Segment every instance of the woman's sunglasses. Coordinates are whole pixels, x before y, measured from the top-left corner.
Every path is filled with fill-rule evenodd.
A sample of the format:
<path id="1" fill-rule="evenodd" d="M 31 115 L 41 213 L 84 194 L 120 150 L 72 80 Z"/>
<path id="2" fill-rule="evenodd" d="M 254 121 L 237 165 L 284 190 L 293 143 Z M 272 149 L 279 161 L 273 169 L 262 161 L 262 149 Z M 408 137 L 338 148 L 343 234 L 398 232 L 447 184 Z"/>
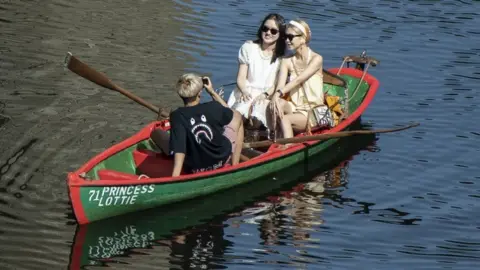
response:
<path id="1" fill-rule="evenodd" d="M 291 34 L 286 34 L 285 37 L 291 42 L 295 37 L 299 37 L 303 35 L 299 34 L 295 35 Z"/>
<path id="2" fill-rule="evenodd" d="M 270 28 L 266 26 L 263 26 L 261 30 L 266 33 L 266 32 L 270 31 L 271 34 L 274 35 L 278 34 L 279 30 L 278 29 Z"/>

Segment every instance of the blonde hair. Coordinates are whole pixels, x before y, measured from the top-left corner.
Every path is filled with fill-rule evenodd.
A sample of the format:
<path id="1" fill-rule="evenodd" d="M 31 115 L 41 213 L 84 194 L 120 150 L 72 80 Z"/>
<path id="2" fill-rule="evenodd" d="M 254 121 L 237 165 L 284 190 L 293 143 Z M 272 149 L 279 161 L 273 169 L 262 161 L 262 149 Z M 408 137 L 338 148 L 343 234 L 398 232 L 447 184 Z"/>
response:
<path id="1" fill-rule="evenodd" d="M 305 34 L 297 27 L 291 24 L 288 24 L 287 28 L 291 28 L 295 30 L 298 33 L 303 35 L 306 41 L 306 43 L 309 43 L 311 39 L 311 31 L 309 26 L 304 20 L 296 19 L 297 20 L 292 20 L 300 24 L 305 28 L 306 32 L 306 34 Z"/>
<path id="2" fill-rule="evenodd" d="M 202 90 L 203 86 L 202 78 L 198 75 L 193 73 L 187 73 L 180 76 L 180 77 L 177 82 L 175 88 L 180 97 L 185 98 L 189 98 L 194 97 Z"/>

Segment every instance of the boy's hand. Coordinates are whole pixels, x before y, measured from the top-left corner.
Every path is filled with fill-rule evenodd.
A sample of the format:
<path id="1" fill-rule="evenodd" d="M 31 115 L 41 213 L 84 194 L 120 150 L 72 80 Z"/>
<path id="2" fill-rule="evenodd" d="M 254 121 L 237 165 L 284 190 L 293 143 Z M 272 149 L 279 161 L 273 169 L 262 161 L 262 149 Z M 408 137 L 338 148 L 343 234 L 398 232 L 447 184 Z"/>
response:
<path id="1" fill-rule="evenodd" d="M 205 76 L 206 77 L 202 77 L 202 80 L 204 85 L 203 85 L 207 91 L 207 92 L 211 94 L 215 92 L 213 88 L 213 86 L 211 82 L 210 78 Z"/>

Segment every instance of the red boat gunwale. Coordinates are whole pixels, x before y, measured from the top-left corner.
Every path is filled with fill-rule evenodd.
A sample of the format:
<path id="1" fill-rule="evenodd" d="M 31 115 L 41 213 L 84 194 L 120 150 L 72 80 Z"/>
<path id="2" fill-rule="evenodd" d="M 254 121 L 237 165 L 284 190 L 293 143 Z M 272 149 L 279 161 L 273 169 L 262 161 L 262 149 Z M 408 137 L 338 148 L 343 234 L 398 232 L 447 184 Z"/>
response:
<path id="1" fill-rule="evenodd" d="M 82 206 L 80 202 L 80 187 L 88 186 L 131 185 L 154 184 L 162 184 L 193 180 L 200 180 L 210 176 L 229 173 L 250 167 L 260 165 L 266 162 L 288 155 L 292 154 L 306 147 L 305 143 L 309 145 L 316 143 L 318 141 L 313 141 L 296 145 L 282 151 L 274 149 L 257 158 L 252 159 L 241 163 L 235 166 L 228 166 L 212 171 L 208 171 L 195 174 L 182 175 L 178 177 L 146 178 L 131 181 L 125 180 L 120 181 L 112 180 L 99 180 L 91 181 L 85 180 L 79 176 L 82 173 L 89 171 L 100 162 L 113 155 L 149 137 L 152 130 L 163 122 L 156 121 L 149 124 L 136 134 L 100 153 L 91 159 L 77 170 L 68 174 L 68 185 L 72 204 L 77 204 L 73 207 L 76 216 L 79 223 L 88 223 Z M 363 80 L 369 84 L 369 89 L 364 99 L 360 105 L 350 116 L 335 127 L 324 132 L 329 133 L 342 131 L 355 121 L 361 116 L 375 96 L 379 83 L 377 79 L 367 73 Z M 351 68 L 343 68 L 340 75 L 349 75 L 357 78 L 361 78 L 363 71 Z M 339 68 L 333 68 L 328 71 L 336 74 Z"/>

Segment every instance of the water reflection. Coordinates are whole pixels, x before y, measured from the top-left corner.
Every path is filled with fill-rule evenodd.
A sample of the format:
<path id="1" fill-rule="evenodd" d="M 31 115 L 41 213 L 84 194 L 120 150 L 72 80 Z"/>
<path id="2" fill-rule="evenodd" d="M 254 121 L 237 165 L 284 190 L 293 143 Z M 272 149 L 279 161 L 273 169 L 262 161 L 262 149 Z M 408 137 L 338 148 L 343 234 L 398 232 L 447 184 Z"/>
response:
<path id="1" fill-rule="evenodd" d="M 70 268 L 92 265 L 108 265 L 112 263 L 129 263 L 128 256 L 135 260 L 143 256 L 136 258 L 136 254 L 148 254 L 152 256 L 144 264 L 169 267 L 194 268 L 205 269 L 227 264 L 232 260 L 231 250 L 235 244 L 226 235 L 225 229 L 243 224 L 252 224 L 258 227 L 263 247 L 285 245 L 289 242 L 300 249 L 310 238 L 310 231 L 319 230 L 322 223 L 322 201 L 326 190 L 335 191 L 345 186 L 348 181 L 348 157 L 355 154 L 373 142 L 374 136 L 362 136 L 352 140 L 341 140 L 338 147 L 332 147 L 331 157 L 337 157 L 318 167 L 307 167 L 303 164 L 277 173 L 267 178 L 214 195 L 178 204 L 113 218 L 78 227 L 72 249 Z M 325 158 L 316 157 L 310 161 L 317 163 Z M 257 200 L 270 194 L 267 200 Z M 333 165 L 337 165 L 334 169 L 324 171 Z M 142 265 L 135 262 L 136 269 Z"/>

